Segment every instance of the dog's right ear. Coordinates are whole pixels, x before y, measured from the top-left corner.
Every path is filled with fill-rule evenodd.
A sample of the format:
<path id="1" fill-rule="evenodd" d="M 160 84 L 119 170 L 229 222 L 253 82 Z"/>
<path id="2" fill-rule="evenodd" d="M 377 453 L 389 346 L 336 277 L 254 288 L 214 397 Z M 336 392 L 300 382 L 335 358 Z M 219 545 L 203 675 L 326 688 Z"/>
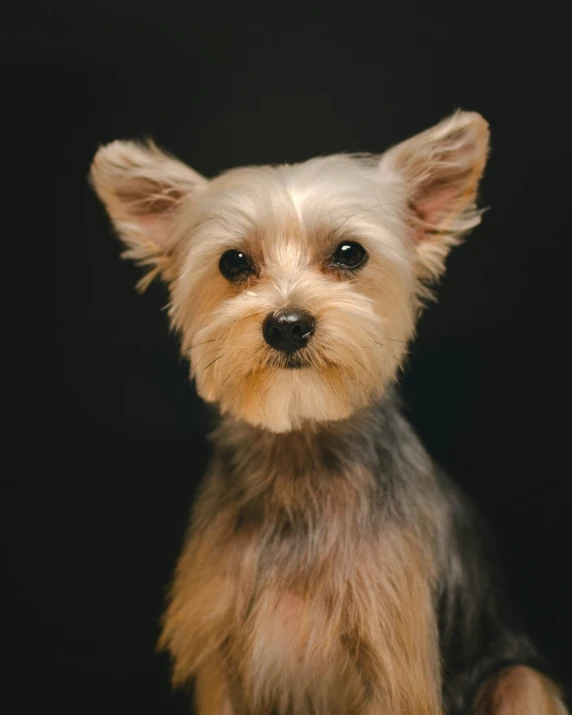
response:
<path id="1" fill-rule="evenodd" d="M 168 281 L 175 277 L 176 268 L 173 254 L 175 221 L 181 210 L 191 200 L 194 195 L 208 184 L 207 180 L 188 166 L 164 153 L 151 143 L 143 144 L 126 141 L 115 141 L 99 149 L 94 158 L 90 172 L 90 180 L 97 194 L 104 204 L 118 233 L 128 246 L 124 256 L 152 269 L 138 284 L 141 291 L 159 274 Z"/>

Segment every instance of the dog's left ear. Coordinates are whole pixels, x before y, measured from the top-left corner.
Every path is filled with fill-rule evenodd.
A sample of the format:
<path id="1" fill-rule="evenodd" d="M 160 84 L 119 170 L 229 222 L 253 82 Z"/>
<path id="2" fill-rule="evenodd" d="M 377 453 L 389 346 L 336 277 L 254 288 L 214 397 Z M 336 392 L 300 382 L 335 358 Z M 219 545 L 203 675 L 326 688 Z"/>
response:
<path id="1" fill-rule="evenodd" d="M 116 230 L 127 246 L 124 256 L 142 265 L 150 267 L 150 271 L 138 284 L 142 291 L 157 274 L 168 281 L 172 280 L 176 273 L 174 252 L 176 240 L 174 228 L 178 216 L 194 195 L 208 184 L 207 180 L 188 166 L 161 151 L 152 143 L 145 144 L 128 141 L 116 141 L 99 149 L 94 158 L 90 172 L 90 180 L 97 194 L 104 204 Z"/>
<path id="2" fill-rule="evenodd" d="M 416 267 L 418 276 L 423 279 L 435 279 L 444 271 L 444 261 L 451 247 L 457 244 L 465 233 L 480 223 L 481 212 L 475 207 L 479 182 L 487 160 L 489 141 L 488 123 L 477 113 L 460 111 L 435 126 L 391 148 L 381 156 L 380 168 L 397 172 L 404 181 L 411 228 L 411 234 L 418 260 Z"/>

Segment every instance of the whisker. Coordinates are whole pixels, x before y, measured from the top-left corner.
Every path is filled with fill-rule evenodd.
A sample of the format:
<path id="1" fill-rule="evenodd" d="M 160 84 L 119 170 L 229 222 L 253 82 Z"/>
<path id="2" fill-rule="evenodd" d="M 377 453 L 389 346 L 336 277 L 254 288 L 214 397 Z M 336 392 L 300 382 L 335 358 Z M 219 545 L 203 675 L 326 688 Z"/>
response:
<path id="1" fill-rule="evenodd" d="M 398 342 L 403 344 L 407 344 L 408 342 L 409 341 L 400 340 L 392 338 L 388 336 L 382 336 L 383 338 L 394 342 Z"/>
<path id="2" fill-rule="evenodd" d="M 235 369 L 230 372 L 220 386 L 222 388 L 231 376 L 238 368 L 237 366 Z"/>
<path id="3" fill-rule="evenodd" d="M 240 363 L 229 373 L 225 379 L 221 384 L 221 389 L 223 386 L 232 375 L 240 368 L 244 365 L 251 361 L 250 360 L 250 359 L 244 361 Z"/>
<path id="4" fill-rule="evenodd" d="M 213 352 L 220 351 L 224 350 L 224 348 L 217 348 L 212 350 L 208 351 L 195 363 L 193 367 L 196 369 L 196 368 L 204 358 Z M 223 355 L 219 356 L 222 357 L 222 356 Z"/>
<path id="5" fill-rule="evenodd" d="M 200 359 L 205 356 L 211 354 L 213 353 L 211 352 L 221 351 L 227 349 L 225 346 L 220 346 L 217 348 L 210 349 L 204 352 Z"/>
<path id="6" fill-rule="evenodd" d="M 219 338 L 215 338 L 215 339 L 206 340 L 206 341 L 199 343 L 191 345 L 186 349 L 192 349 L 208 343 L 213 342 L 217 340 L 219 340 Z"/>
<path id="7" fill-rule="evenodd" d="M 220 356 L 219 356 L 209 363 L 205 368 L 205 370 L 217 361 L 223 357 L 222 355 Z"/>
<path id="8" fill-rule="evenodd" d="M 221 385 L 221 388 L 227 381 L 238 369 L 251 362 L 251 360 L 249 359 L 242 362 L 233 369 L 227 376 Z M 264 369 L 269 366 L 261 366 L 254 369 L 250 371 L 246 376 L 252 376 L 256 371 L 260 371 Z M 229 387 L 233 387 L 239 383 L 237 382 L 233 383 L 229 383 Z M 266 388 L 267 390 L 269 386 L 267 384 Z"/>

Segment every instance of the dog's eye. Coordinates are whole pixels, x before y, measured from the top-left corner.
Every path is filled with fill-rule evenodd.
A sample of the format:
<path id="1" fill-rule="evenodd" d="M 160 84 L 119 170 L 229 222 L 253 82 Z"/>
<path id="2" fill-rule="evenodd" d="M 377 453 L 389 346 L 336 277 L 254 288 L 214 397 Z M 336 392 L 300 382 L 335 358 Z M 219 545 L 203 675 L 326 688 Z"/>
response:
<path id="1" fill-rule="evenodd" d="M 219 268 L 223 276 L 230 281 L 235 281 L 243 278 L 253 271 L 252 265 L 247 255 L 239 250 L 232 249 L 227 251 L 220 257 Z"/>
<path id="2" fill-rule="evenodd" d="M 337 248 L 332 258 L 332 264 L 336 267 L 353 270 L 363 265 L 367 257 L 367 252 L 359 243 L 351 241 L 343 241 Z"/>

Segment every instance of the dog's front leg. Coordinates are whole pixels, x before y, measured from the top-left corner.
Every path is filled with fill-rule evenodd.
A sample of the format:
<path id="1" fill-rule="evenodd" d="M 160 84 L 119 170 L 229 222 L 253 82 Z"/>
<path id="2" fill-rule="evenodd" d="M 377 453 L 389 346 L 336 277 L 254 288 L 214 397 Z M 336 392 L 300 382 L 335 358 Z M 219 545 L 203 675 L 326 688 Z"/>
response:
<path id="1" fill-rule="evenodd" d="M 363 641 L 359 645 L 356 663 L 361 682 L 359 704 L 355 711 L 361 715 L 443 715 L 443 708 L 438 667 L 432 636 L 428 634 L 408 644 L 395 641 L 381 649 Z"/>
<path id="2" fill-rule="evenodd" d="M 229 685 L 225 679 L 222 658 L 214 654 L 200 667 L 195 678 L 195 702 L 198 715 L 239 715 L 232 705 Z"/>
<path id="3" fill-rule="evenodd" d="M 552 681 L 540 673 L 529 667 L 523 666 L 514 666 L 505 669 L 488 680 L 480 689 L 470 715 L 568 715 L 568 711 L 563 703 L 559 689 Z"/>
<path id="4" fill-rule="evenodd" d="M 346 650 L 355 663 L 362 685 L 361 707 L 355 711 L 371 715 L 442 715 L 443 709 L 441 666 L 437 620 L 432 583 L 432 565 L 430 556 L 413 534 L 387 527 L 380 535 L 379 540 L 373 549 L 364 548 L 360 553 L 346 605 L 347 625 L 343 640 Z"/>

